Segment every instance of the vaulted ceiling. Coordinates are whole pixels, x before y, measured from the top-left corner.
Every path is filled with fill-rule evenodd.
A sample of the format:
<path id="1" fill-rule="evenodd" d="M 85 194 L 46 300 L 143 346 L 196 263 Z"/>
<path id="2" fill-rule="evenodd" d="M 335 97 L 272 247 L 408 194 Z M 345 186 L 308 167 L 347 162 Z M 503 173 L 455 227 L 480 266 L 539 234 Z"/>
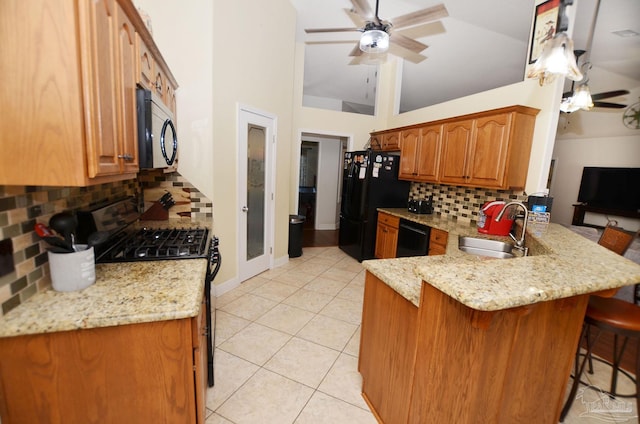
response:
<path id="1" fill-rule="evenodd" d="M 443 2 L 450 15 L 430 24 L 414 27 L 409 35 L 430 46 L 423 52 L 428 58 L 419 64 L 404 61 L 401 86 L 400 111 L 412 110 L 517 82 L 523 80 L 534 4 L 533 0 L 486 0 L 480 1 L 458 0 L 380 0 L 379 11 L 380 18 L 389 19 Z M 350 0 L 290 0 L 298 12 L 297 40 L 305 43 L 305 95 L 338 99 L 357 104 L 374 105 L 375 95 L 376 65 L 351 65 L 349 55 L 360 36 L 359 32 L 349 32 L 306 34 L 304 28 L 354 27 L 353 22 L 344 11 L 352 7 Z M 620 37 L 612 31 L 630 30 L 640 33 L 640 0 L 602 0 L 590 59 L 595 66 L 631 79 L 640 82 L 640 36 Z M 576 49 L 585 49 L 597 0 L 575 0 L 576 11 L 574 41 Z M 375 2 L 370 0 L 371 7 L 375 10 Z"/>

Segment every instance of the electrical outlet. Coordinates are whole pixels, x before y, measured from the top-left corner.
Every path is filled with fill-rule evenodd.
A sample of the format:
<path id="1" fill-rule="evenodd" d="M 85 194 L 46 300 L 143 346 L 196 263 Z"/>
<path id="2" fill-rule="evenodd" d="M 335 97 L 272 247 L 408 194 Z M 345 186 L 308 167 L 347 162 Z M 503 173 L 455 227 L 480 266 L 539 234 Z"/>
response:
<path id="1" fill-rule="evenodd" d="M 15 269 L 13 258 L 13 247 L 12 240 L 9 238 L 4 240 L 0 241 L 0 277 L 4 276 L 14 271 Z"/>

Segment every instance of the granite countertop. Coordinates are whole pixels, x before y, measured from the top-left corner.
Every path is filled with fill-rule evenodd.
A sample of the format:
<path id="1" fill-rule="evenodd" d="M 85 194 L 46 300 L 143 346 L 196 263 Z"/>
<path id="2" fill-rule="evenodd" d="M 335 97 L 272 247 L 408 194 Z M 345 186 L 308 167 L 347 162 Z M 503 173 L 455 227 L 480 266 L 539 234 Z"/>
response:
<path id="1" fill-rule="evenodd" d="M 640 282 L 640 265 L 633 262 L 557 224 L 532 226 L 527 232 L 527 243 L 530 247 L 529 256 L 509 259 L 489 259 L 465 253 L 458 249 L 458 235 L 469 235 L 504 240 L 509 238 L 480 235 L 475 224 L 461 223 L 435 215 L 417 215 L 402 209 L 379 209 L 393 215 L 449 232 L 446 255 L 364 261 L 363 266 L 416 306 L 419 306 L 421 288 L 423 280 L 460 302 L 473 309 L 487 311 L 500 310 L 631 285 Z"/>
<path id="2" fill-rule="evenodd" d="M 186 318 L 197 316 L 200 310 L 207 267 L 207 259 L 183 259 L 173 260 L 96 264 L 96 282 L 85 289 L 71 292 L 58 292 L 50 288 L 37 294 L 0 318 L 0 337 L 5 337 L 112 326 Z M 163 221 L 140 221 L 135 225 L 157 228 L 180 228 L 210 226 L 207 222 L 195 222 L 183 219 Z"/>

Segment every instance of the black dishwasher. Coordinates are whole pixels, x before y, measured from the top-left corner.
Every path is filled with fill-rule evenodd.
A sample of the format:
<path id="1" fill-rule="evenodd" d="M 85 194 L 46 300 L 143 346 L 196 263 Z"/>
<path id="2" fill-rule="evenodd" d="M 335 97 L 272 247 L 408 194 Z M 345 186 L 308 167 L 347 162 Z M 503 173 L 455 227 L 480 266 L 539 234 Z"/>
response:
<path id="1" fill-rule="evenodd" d="M 400 257 L 423 256 L 428 254 L 429 245 L 430 227 L 404 219 L 400 219 L 398 237 L 396 257 Z"/>

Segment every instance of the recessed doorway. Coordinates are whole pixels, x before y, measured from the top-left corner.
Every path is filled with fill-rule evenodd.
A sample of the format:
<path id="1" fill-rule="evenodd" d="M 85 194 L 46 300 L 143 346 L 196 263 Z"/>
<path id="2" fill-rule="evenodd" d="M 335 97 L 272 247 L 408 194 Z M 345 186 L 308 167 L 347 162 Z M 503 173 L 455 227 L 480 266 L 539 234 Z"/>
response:
<path id="1" fill-rule="evenodd" d="M 305 216 L 304 233 L 304 240 L 322 240 L 323 244 L 328 243 L 332 240 L 330 232 L 337 233 L 339 225 L 339 219 L 341 192 L 343 153 L 347 150 L 348 138 L 343 136 L 326 135 L 311 133 L 302 133 L 301 138 L 298 191 L 298 214 Z M 308 232 L 317 232 L 312 235 Z"/>

